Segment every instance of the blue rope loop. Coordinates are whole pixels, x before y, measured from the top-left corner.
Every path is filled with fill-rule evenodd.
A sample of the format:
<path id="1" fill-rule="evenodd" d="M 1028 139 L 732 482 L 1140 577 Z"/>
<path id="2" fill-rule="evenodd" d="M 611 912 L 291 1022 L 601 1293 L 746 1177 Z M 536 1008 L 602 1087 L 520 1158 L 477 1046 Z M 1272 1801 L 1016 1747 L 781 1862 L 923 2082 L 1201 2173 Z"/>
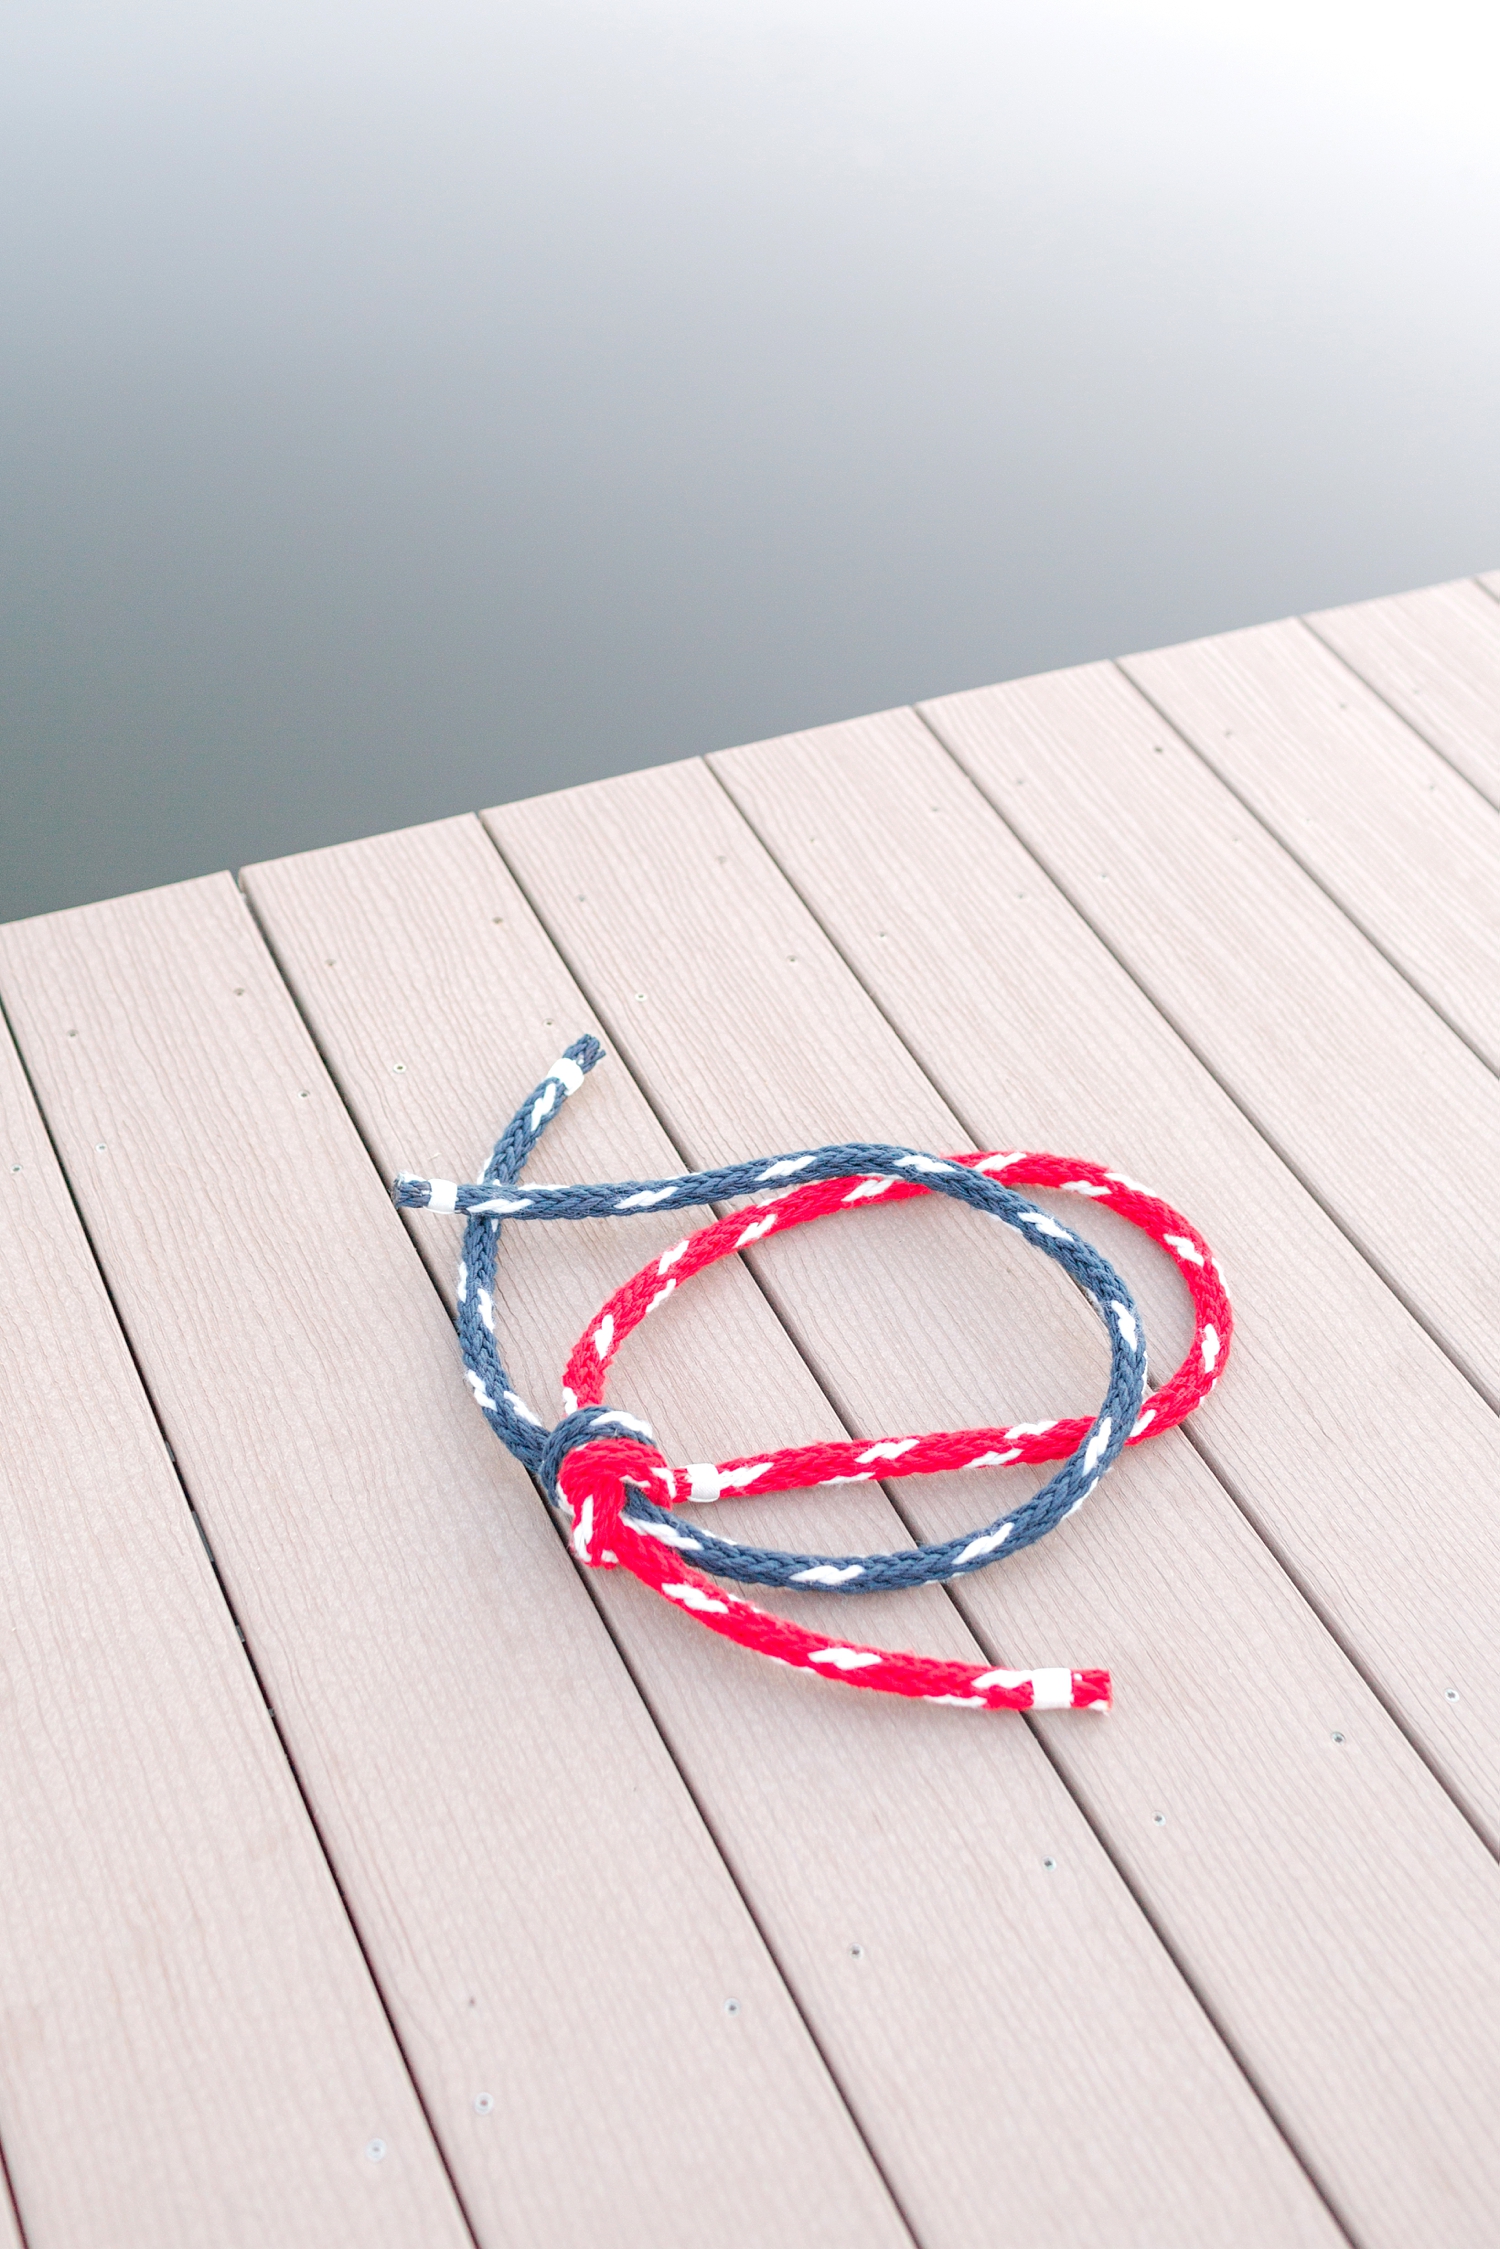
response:
<path id="1" fill-rule="evenodd" d="M 603 1437 L 629 1435 L 655 1447 L 649 1427 L 631 1415 L 602 1406 L 571 1412 L 551 1430 L 514 1390 L 500 1360 L 495 1334 L 494 1281 L 502 1221 L 561 1220 L 699 1206 L 790 1184 L 856 1175 L 904 1175 L 1000 1220 L 1065 1269 L 1095 1305 L 1110 1341 L 1110 1374 L 1104 1399 L 1082 1443 L 1040 1491 L 977 1531 L 910 1549 L 854 1556 L 791 1552 L 742 1544 L 686 1524 L 632 1483 L 625 1516 L 637 1529 L 678 1549 L 719 1578 L 777 1586 L 815 1585 L 851 1593 L 911 1587 L 961 1576 L 1031 1545 L 1082 1504 L 1125 1445 L 1141 1410 L 1146 1376 L 1145 1334 L 1134 1299 L 1120 1275 L 1090 1243 L 987 1174 L 894 1144 L 850 1142 L 656 1180 L 518 1188 L 519 1177 L 545 1128 L 605 1050 L 587 1035 L 574 1042 L 509 1120 L 478 1183 L 456 1185 L 403 1174 L 392 1185 L 398 1208 L 458 1212 L 466 1217 L 459 1285 L 458 1331 L 469 1385 L 495 1434 L 538 1479 L 552 1504 L 567 1513 L 556 1479 L 567 1453 Z"/>

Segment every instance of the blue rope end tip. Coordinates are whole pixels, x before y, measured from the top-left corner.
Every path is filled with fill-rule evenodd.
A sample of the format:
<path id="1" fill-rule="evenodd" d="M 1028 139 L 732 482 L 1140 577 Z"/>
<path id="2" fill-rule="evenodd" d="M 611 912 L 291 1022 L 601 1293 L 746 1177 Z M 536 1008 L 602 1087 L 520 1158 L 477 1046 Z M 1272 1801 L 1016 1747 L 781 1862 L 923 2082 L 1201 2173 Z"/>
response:
<path id="1" fill-rule="evenodd" d="M 575 1062 L 582 1071 L 588 1072 L 604 1057 L 606 1051 L 600 1042 L 591 1035 L 585 1033 L 565 1049 L 564 1058 Z"/>

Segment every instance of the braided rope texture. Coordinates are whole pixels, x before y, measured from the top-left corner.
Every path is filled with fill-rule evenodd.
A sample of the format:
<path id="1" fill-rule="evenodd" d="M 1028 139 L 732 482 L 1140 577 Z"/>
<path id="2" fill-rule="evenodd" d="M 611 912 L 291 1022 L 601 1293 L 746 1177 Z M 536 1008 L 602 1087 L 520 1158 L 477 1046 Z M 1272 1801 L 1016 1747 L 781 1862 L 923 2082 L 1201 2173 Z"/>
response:
<path id="1" fill-rule="evenodd" d="M 575 1555 L 594 1566 L 625 1565 L 700 1621 L 758 1652 L 855 1684 L 971 1707 L 1107 1706 L 1110 1688 L 1105 1672 L 982 1668 L 831 1641 L 736 1598 L 684 1562 L 690 1552 L 715 1579 L 860 1592 L 949 1580 L 1031 1544 L 1084 1502 L 1123 1447 L 1180 1421 L 1222 1373 L 1233 1322 L 1213 1253 L 1187 1221 L 1134 1182 L 1083 1161 L 1015 1151 L 942 1158 L 884 1143 L 845 1143 L 658 1180 L 517 1188 L 520 1174 L 551 1117 L 603 1054 L 596 1040 L 577 1040 L 515 1113 L 474 1185 L 399 1175 L 392 1190 L 398 1207 L 466 1217 L 457 1318 L 468 1383 L 497 1436 L 535 1474 L 568 1523 Z M 1097 1414 L 1084 1418 L 812 1445 L 675 1469 L 655 1447 L 648 1424 L 603 1405 L 603 1384 L 622 1341 L 693 1274 L 769 1235 L 851 1207 L 890 1203 L 943 1192 L 998 1218 L 1065 1268 L 1101 1314 L 1110 1345 L 1110 1381 Z M 679 1241 L 619 1289 L 576 1345 L 565 1375 L 565 1418 L 550 1432 L 508 1381 L 495 1342 L 494 1277 L 503 1220 L 571 1219 L 721 1202 L 770 1187 L 772 1195 Z M 740 1494 L 1061 1458 L 1064 1466 L 1031 1498 L 973 1533 L 915 1548 L 860 1556 L 803 1554 L 741 1544 L 675 1518 L 668 1507 Z M 1194 1343 L 1173 1376 L 1145 1406 L 1146 1351 L 1138 1311 L 1123 1280 L 1093 1246 L 1000 1181 L 1014 1180 L 1108 1201 L 1175 1256 L 1195 1303 Z"/>

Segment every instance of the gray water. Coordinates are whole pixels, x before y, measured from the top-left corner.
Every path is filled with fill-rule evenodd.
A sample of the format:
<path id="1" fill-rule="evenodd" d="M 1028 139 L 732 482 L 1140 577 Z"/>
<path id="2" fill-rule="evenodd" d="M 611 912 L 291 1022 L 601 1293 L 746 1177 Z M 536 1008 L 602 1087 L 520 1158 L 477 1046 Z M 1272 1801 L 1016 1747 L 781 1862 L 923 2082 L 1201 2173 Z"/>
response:
<path id="1" fill-rule="evenodd" d="M 117 5 L 13 0 L 0 23 L 1 916 L 21 915 L 449 813 L 931 694 L 1500 564 L 1497 35 L 1480 8 L 979 0 L 617 0 L 385 0 Z"/>

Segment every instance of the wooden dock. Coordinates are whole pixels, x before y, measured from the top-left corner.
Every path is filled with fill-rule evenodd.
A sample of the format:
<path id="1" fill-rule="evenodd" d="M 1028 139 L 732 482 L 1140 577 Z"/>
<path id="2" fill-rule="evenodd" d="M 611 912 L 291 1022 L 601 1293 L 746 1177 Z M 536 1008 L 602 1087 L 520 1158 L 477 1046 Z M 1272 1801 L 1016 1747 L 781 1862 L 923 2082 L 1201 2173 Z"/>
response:
<path id="1" fill-rule="evenodd" d="M 459 2249 L 1280 2249 L 1494 2249 L 1500 2180 L 1500 574 L 977 692 L 0 929 L 4 1467 L 0 1592 L 0 2144 L 28 2249 Z M 1115 1715 L 988 1716 L 833 1690 L 716 1642 L 620 1571 L 584 1577 L 464 1387 L 452 1324 L 456 1220 L 403 1221 L 387 1194 L 395 1169 L 472 1176 L 515 1103 L 582 1030 L 610 1053 L 548 1135 L 545 1178 L 641 1177 L 840 1138 L 1065 1151 L 1119 1166 L 1186 1210 L 1222 1254 L 1239 1324 L 1229 1373 L 1190 1429 L 1129 1453 L 1081 1516 L 1023 1555 L 951 1587 L 863 1603 L 861 1634 L 949 1655 L 1112 1668 Z M 719 1267 L 626 1347 L 612 1392 L 682 1461 L 833 1435 L 1084 1411 L 1103 1387 L 1099 1338 L 1059 1275 L 934 1200 L 811 1229 Z M 566 1351 L 610 1290 L 682 1227 L 652 1216 L 507 1235 L 500 1326 L 519 1385 L 555 1420 Z M 734 1534 L 839 1548 L 954 1534 L 1026 1488 L 992 1471 L 724 1504 Z M 1104 1207 L 1084 1227 L 1131 1277 L 1163 1372 L 1189 1333 L 1181 1281 Z M 849 1630 L 848 1602 L 815 1593 L 796 1613 Z"/>

